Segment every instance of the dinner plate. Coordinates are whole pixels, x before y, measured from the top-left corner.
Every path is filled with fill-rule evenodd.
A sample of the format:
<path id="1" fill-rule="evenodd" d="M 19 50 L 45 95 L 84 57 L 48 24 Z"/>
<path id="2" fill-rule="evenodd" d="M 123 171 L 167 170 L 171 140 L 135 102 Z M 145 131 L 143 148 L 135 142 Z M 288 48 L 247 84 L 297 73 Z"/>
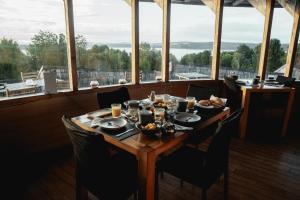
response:
<path id="1" fill-rule="evenodd" d="M 102 120 L 99 123 L 99 127 L 104 128 L 102 129 L 113 130 L 117 130 L 122 128 L 126 126 L 127 122 L 125 119 L 121 118 L 106 118 Z"/>
<path id="2" fill-rule="evenodd" d="M 221 106 L 217 107 L 212 105 L 206 106 L 202 105 L 198 103 L 195 104 L 195 105 L 201 108 L 208 109 L 221 109 L 222 107 L 222 109 L 226 106 Z M 228 98 L 219 98 L 223 101 L 224 105 L 226 105 L 227 99 Z"/>
<path id="3" fill-rule="evenodd" d="M 175 120 L 179 122 L 188 123 L 192 123 L 197 122 L 201 120 L 201 117 L 200 116 L 193 113 L 180 112 L 180 113 L 175 114 L 174 119 Z"/>

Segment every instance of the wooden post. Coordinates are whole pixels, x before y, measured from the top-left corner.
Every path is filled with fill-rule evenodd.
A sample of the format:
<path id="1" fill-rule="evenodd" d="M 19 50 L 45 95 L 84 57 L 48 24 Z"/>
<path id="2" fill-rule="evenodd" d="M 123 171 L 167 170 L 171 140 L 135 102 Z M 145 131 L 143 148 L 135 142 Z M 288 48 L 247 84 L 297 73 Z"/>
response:
<path id="1" fill-rule="evenodd" d="M 138 84 L 140 83 L 139 66 L 139 0 L 131 0 L 131 14 L 132 32 L 132 59 L 132 83 L 134 84 Z"/>
<path id="2" fill-rule="evenodd" d="M 262 43 L 261 48 L 260 59 L 258 73 L 261 79 L 262 80 L 266 79 L 265 78 L 266 73 L 268 56 L 270 39 L 272 24 L 273 15 L 275 0 L 267 0 L 266 5 L 265 19 L 264 26 L 264 30 Z"/>
<path id="3" fill-rule="evenodd" d="M 67 47 L 68 67 L 69 77 L 69 81 L 71 90 L 76 91 L 78 90 L 77 69 L 76 56 L 75 36 L 74 31 L 74 25 L 73 6 L 73 1 L 71 0 L 64 0 L 65 17 L 66 25 L 66 31 Z"/>
<path id="4" fill-rule="evenodd" d="M 223 9 L 224 0 L 215 0 L 215 22 L 214 39 L 213 50 L 212 67 L 211 76 L 213 80 L 218 80 L 219 74 L 220 55 L 221 42 L 222 28 Z"/>
<path id="5" fill-rule="evenodd" d="M 294 19 L 293 26 L 290 43 L 289 46 L 287 58 L 285 73 L 285 76 L 292 77 L 293 67 L 294 67 L 297 50 L 298 45 L 299 31 L 299 25 L 300 19 L 299 21 L 300 15 L 300 5 L 299 1 L 297 1 L 294 13 Z"/>
<path id="6" fill-rule="evenodd" d="M 164 0 L 163 3 L 163 36 L 162 55 L 162 78 L 164 82 L 168 82 L 169 80 L 169 63 L 170 37 L 170 18 L 171 4 L 171 0 Z"/>

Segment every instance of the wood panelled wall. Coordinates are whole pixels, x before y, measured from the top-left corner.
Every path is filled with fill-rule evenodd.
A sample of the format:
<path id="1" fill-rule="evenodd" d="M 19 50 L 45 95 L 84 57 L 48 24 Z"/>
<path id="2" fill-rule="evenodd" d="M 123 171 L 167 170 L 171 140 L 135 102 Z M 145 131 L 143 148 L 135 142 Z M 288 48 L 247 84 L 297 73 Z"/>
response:
<path id="1" fill-rule="evenodd" d="M 13 149 L 24 153 L 39 152 L 61 146 L 70 143 L 62 123 L 61 120 L 62 115 L 66 114 L 71 116 L 83 114 L 90 111 L 96 110 L 98 107 L 96 96 L 97 92 L 109 91 L 118 88 L 116 87 L 106 87 L 108 88 L 103 88 L 66 93 L 62 93 L 53 97 L 51 96 L 43 96 L 34 100 L 30 97 L 28 102 L 25 98 L 17 99 L 6 104 L 6 101 L 0 102 L 0 125 L 1 129 L 0 134 L 0 149 L 10 151 Z M 179 82 L 146 84 L 136 85 L 127 85 L 132 99 L 139 99 L 146 98 L 151 91 L 154 90 L 158 93 L 165 93 L 185 97 L 189 82 L 185 81 L 177 81 Z M 212 86 L 223 86 L 222 81 L 206 80 L 208 81 L 193 81 L 193 83 Z"/>

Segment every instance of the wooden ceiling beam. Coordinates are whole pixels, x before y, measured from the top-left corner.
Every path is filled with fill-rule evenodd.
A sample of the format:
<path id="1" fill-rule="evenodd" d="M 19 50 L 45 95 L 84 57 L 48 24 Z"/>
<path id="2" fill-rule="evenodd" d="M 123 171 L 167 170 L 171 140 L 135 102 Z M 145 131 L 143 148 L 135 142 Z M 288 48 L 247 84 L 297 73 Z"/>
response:
<path id="1" fill-rule="evenodd" d="M 215 0 L 216 4 L 215 20 L 214 39 L 212 54 L 212 59 L 211 78 L 214 80 L 218 80 L 219 76 L 220 58 L 221 41 L 222 29 L 223 14 L 223 10 L 224 0 Z"/>
<path id="2" fill-rule="evenodd" d="M 294 17 L 294 19 L 292 32 L 289 47 L 287 57 L 285 72 L 285 76 L 292 77 L 292 74 L 295 63 L 296 55 L 297 51 L 299 34 L 300 24 L 300 4 L 298 1 L 295 8 Z"/>
<path id="3" fill-rule="evenodd" d="M 164 0 L 154 0 L 157 5 L 162 9 L 164 8 Z"/>
<path id="4" fill-rule="evenodd" d="M 132 4 L 131 0 L 124 0 L 130 7 Z"/>
<path id="5" fill-rule="evenodd" d="M 203 3 L 204 4 L 208 7 L 215 13 L 216 12 L 216 8 L 215 1 L 217 0 L 201 0 Z"/>
<path id="6" fill-rule="evenodd" d="M 246 0 L 255 8 L 262 14 L 265 16 L 266 14 L 266 1 L 270 1 L 268 0 Z"/>
<path id="7" fill-rule="evenodd" d="M 163 3 L 163 32 L 162 51 L 162 79 L 164 82 L 168 82 L 169 80 L 169 61 L 170 43 L 170 26 L 171 8 L 171 0 L 164 0 Z"/>
<path id="8" fill-rule="evenodd" d="M 259 75 L 261 80 L 264 80 L 266 74 L 269 49 L 270 38 L 272 25 L 273 15 L 275 0 L 267 0 L 266 9 L 265 20 L 264 25 L 264 29 L 263 38 L 261 46 L 260 59 L 259 65 L 258 74 Z"/>
<path id="9" fill-rule="evenodd" d="M 294 16 L 295 8 L 295 3 L 294 5 L 291 1 L 283 0 L 277 0 L 277 1 L 281 6 L 287 10 L 290 15 Z"/>

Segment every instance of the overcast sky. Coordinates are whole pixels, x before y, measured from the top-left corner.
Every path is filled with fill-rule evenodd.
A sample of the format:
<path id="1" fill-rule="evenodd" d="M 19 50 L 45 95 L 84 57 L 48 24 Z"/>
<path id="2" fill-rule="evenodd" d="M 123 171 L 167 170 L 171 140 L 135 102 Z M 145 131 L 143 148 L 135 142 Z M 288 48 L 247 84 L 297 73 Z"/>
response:
<path id="1" fill-rule="evenodd" d="M 31 38 L 40 30 L 47 30 L 56 33 L 65 33 L 65 26 L 63 0 L 0 0 L 0 38 L 4 37 L 16 40 L 20 44 L 29 43 Z M 83 35 L 89 42 L 104 43 L 131 42 L 131 20 L 130 7 L 122 0 L 73 0 L 74 8 L 75 33 Z M 200 42 L 213 40 L 214 22 L 214 14 L 210 9 L 204 6 L 193 6 L 172 4 L 171 17 L 171 42 L 186 41 Z M 225 7 L 224 9 L 222 41 L 239 42 L 252 42 L 257 43 L 262 41 L 264 16 L 253 8 L 231 8 Z M 162 11 L 155 3 L 140 3 L 140 41 L 153 42 L 161 42 L 162 38 Z M 292 25 L 292 17 L 283 9 L 275 9 L 274 13 L 272 33 L 272 38 L 279 38 L 284 44 L 289 42 Z"/>

